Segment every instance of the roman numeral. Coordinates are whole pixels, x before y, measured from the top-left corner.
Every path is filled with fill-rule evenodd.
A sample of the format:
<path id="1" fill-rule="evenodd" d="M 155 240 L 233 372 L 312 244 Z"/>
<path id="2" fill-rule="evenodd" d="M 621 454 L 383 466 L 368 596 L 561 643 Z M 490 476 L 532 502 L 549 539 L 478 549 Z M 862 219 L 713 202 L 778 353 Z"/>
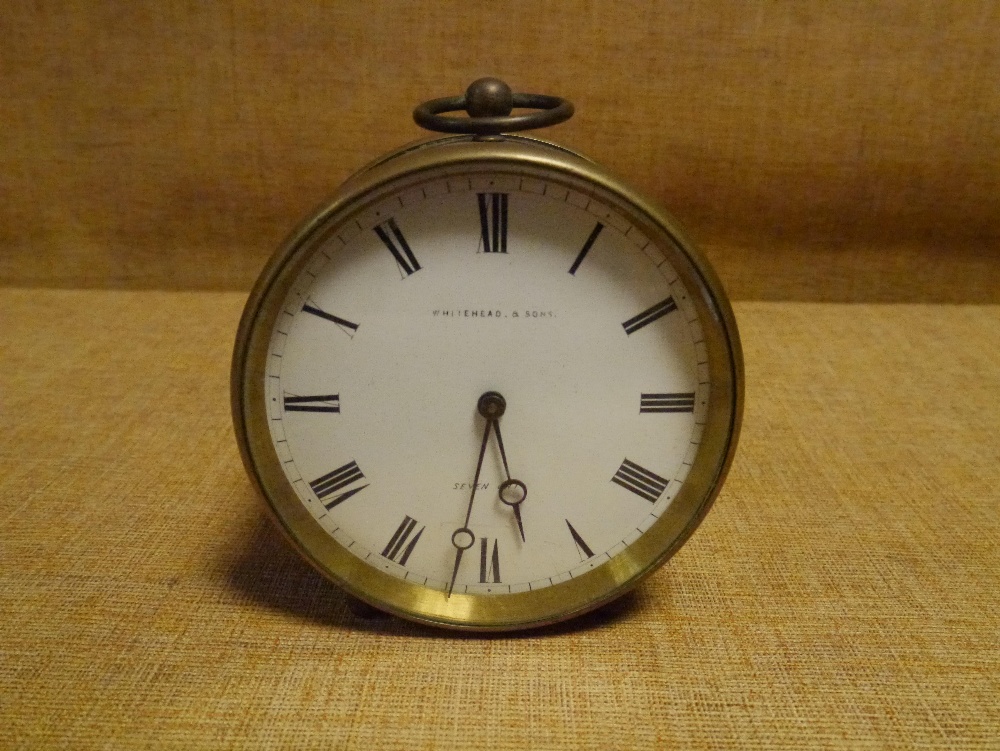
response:
<path id="1" fill-rule="evenodd" d="M 690 413 L 694 411 L 695 397 L 694 391 L 684 393 L 642 393 L 640 400 L 640 413 Z"/>
<path id="2" fill-rule="evenodd" d="M 655 502 L 667 487 L 669 481 L 655 474 L 626 458 L 613 477 L 612 481 L 650 502 Z"/>
<path id="3" fill-rule="evenodd" d="M 416 520 L 407 515 L 399 526 L 380 555 L 401 565 L 405 566 L 409 557 L 426 527 L 422 526 L 412 538 L 410 537 L 417 524 Z"/>
<path id="4" fill-rule="evenodd" d="M 593 552 L 569 521 L 568 519 L 565 521 L 576 546 L 582 557 L 590 558 L 594 556 Z"/>
<path id="5" fill-rule="evenodd" d="M 401 272 L 403 278 L 413 274 L 421 268 L 407 242 L 394 219 L 390 219 L 375 227 L 374 231 L 392 254 Z"/>
<path id="6" fill-rule="evenodd" d="M 481 228 L 483 252 L 488 253 L 507 253 L 508 203 L 508 193 L 477 193 Z"/>
<path id="7" fill-rule="evenodd" d="M 306 302 L 303 306 L 302 311 L 334 323 L 352 338 L 354 334 L 359 328 L 359 324 L 354 323 L 347 320 L 326 312 L 309 302 Z"/>
<path id="8" fill-rule="evenodd" d="M 331 395 L 301 396 L 284 395 L 284 408 L 286 412 L 293 412 L 340 413 L 340 407 L 339 394 Z"/>
<path id="9" fill-rule="evenodd" d="M 311 482 L 310 486 L 328 511 L 367 487 L 368 483 L 347 490 L 337 495 L 333 494 L 366 478 L 354 460 L 347 464 Z M 324 500 L 330 496 L 334 497 L 328 501 Z"/>
<path id="10" fill-rule="evenodd" d="M 598 222 L 581 249 L 569 270 L 570 275 L 574 275 L 603 229 L 604 225 Z"/>
<path id="11" fill-rule="evenodd" d="M 677 306 L 672 297 L 668 298 L 637 315 L 625 321 L 622 325 L 627 335 L 630 335 L 636 331 L 677 309 Z"/>
<path id="12" fill-rule="evenodd" d="M 494 540 L 492 555 L 489 555 L 489 543 L 488 538 L 480 538 L 480 583 L 488 583 L 492 576 L 492 583 L 501 583 L 501 578 L 499 560 L 498 545 L 496 540 Z"/>

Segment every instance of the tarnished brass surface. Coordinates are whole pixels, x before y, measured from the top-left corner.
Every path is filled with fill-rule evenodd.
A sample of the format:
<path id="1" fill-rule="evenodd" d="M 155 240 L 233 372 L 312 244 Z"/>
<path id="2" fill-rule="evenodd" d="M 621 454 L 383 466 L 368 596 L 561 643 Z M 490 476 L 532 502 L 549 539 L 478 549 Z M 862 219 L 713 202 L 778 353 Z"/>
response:
<path id="1" fill-rule="evenodd" d="M 574 107 L 568 100 L 548 95 L 513 93 L 508 85 L 499 79 L 488 77 L 479 79 L 470 84 L 464 96 L 449 97 L 431 100 L 423 103 L 414 110 L 413 116 L 416 123 L 429 130 L 448 133 L 461 133 L 487 136 L 546 127 L 566 121 L 573 115 Z M 442 113 L 465 110 L 470 117 L 449 117 Z M 511 115 L 513 108 L 535 109 L 535 112 Z"/>
<path id="2" fill-rule="evenodd" d="M 508 137 L 478 142 L 465 138 L 447 138 L 404 149 L 349 178 L 327 205 L 298 227 L 271 258 L 249 296 L 237 334 L 231 378 L 232 409 L 237 438 L 246 468 L 288 539 L 314 566 L 353 595 L 377 607 L 409 619 L 459 629 L 500 630 L 538 626 L 566 619 L 597 607 L 628 591 L 673 555 L 703 519 L 719 490 L 735 451 L 741 421 L 743 397 L 742 353 L 735 318 L 717 277 L 668 215 L 593 163 L 560 147 L 536 140 Z M 536 591 L 508 594 L 452 594 L 404 581 L 370 567 L 333 540 L 310 515 L 285 478 L 271 442 L 263 392 L 266 355 L 271 333 L 287 292 L 312 255 L 332 232 L 388 195 L 435 179 L 476 174 L 483 171 L 544 179 L 595 198 L 615 208 L 662 250 L 691 294 L 705 337 L 711 383 L 710 399 L 701 445 L 683 487 L 661 518 L 634 543 L 606 563 L 579 577 Z"/>

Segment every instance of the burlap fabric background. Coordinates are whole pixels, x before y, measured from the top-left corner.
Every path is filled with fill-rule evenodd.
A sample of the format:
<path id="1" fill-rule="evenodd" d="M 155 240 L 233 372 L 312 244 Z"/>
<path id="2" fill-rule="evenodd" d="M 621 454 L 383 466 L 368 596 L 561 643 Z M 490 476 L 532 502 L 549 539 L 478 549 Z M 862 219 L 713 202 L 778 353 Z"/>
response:
<path id="1" fill-rule="evenodd" d="M 243 0 L 226 3 L 72 1 L 50 4 L 11 2 L 0 7 L 4 194 L 0 206 L 0 279 L 12 284 L 247 289 L 263 261 L 294 222 L 352 172 L 388 149 L 421 136 L 409 113 L 421 100 L 458 93 L 485 73 L 504 77 L 519 90 L 558 94 L 576 102 L 578 115 L 546 134 L 596 159 L 663 201 L 709 251 L 736 298 L 1000 302 L 992 276 L 998 234 L 1000 113 L 1000 4 L 986 0 L 674 2 L 510 2 L 500 6 L 445 0 L 276 4 Z"/>
<path id="2" fill-rule="evenodd" d="M 1000 438 L 1000 260 L 998 250 L 1000 7 L 988 2 L 512 3 L 501 6 L 438 2 L 316 5 L 296 0 L 285 4 L 9 3 L 0 8 L 0 373 L 0 748 L 233 748 L 977 748 L 1000 748 Z M 281 235 L 355 167 L 419 133 L 408 119 L 414 102 L 455 92 L 485 72 L 505 76 L 518 88 L 562 94 L 577 103 L 577 118 L 548 134 L 612 167 L 667 204 L 708 251 L 735 299 L 747 363 L 747 405 L 740 451 L 718 503 L 687 546 L 625 602 L 576 623 L 522 636 L 459 637 L 397 622 L 356 620 L 337 591 L 292 553 L 269 523 L 240 466 L 228 414 L 228 358 L 246 288 Z"/>

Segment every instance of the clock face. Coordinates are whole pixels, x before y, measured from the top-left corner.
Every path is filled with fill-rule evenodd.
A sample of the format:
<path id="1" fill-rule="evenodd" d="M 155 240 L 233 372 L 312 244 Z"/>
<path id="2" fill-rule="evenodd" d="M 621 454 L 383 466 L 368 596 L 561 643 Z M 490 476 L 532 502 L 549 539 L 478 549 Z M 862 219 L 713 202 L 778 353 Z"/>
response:
<path id="1" fill-rule="evenodd" d="M 711 400 L 718 398 L 706 333 L 704 296 L 677 267 L 678 250 L 662 238 L 653 240 L 612 196 L 588 195 L 555 177 L 493 167 L 405 182 L 365 208 L 335 217 L 301 255 L 284 283 L 269 290 L 273 311 L 259 339 L 266 347 L 249 408 L 266 415 L 266 435 L 258 436 L 259 452 L 269 453 L 273 467 L 264 489 L 291 536 L 318 565 L 357 594 L 383 605 L 381 591 L 403 591 L 430 610 L 429 619 L 460 622 L 473 602 L 547 602 L 545 614 L 529 606 L 523 620 L 553 620 L 561 595 L 599 570 L 606 582 L 582 596 L 597 602 L 623 585 L 615 563 L 641 549 L 645 558 L 627 577 L 635 577 L 683 536 L 706 494 L 704 468 L 693 475 L 700 487 L 688 488 L 692 467 L 709 462 L 702 447 Z M 569 610 L 587 606 L 576 593 Z"/>

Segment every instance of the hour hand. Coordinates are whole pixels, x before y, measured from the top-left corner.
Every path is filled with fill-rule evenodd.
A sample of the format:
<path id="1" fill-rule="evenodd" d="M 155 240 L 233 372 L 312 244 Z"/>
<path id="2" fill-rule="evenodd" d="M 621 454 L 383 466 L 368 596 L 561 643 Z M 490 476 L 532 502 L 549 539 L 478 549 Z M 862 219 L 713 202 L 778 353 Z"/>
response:
<path id="1" fill-rule="evenodd" d="M 499 497 L 502 502 L 512 508 L 522 541 L 526 541 L 523 523 L 520 508 L 520 504 L 526 499 L 527 491 L 525 483 L 519 480 L 511 478 L 505 449 L 498 419 L 494 421 L 494 431 L 507 479 L 499 487 Z"/>
<path id="2" fill-rule="evenodd" d="M 512 508 L 522 541 L 526 541 L 523 523 L 520 508 L 520 504 L 526 499 L 527 491 L 525 484 L 519 480 L 513 479 L 509 479 L 499 485 L 499 496 L 501 501 Z"/>

